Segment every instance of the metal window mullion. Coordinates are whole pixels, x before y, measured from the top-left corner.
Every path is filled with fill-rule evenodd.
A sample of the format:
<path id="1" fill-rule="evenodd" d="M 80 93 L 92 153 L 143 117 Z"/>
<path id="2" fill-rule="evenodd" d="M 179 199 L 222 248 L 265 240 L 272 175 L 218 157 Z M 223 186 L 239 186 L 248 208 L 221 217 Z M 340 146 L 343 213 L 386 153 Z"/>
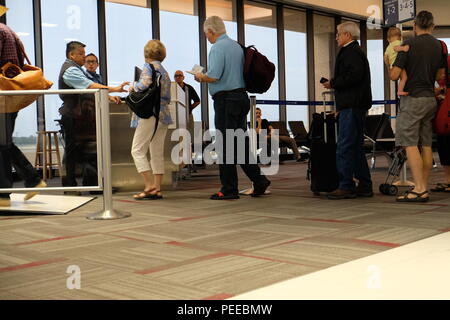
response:
<path id="1" fill-rule="evenodd" d="M 237 25 L 237 30 L 238 42 L 244 45 L 245 45 L 245 25 L 244 0 L 236 0 L 235 3 L 235 11 L 234 9 Z"/>
<path id="2" fill-rule="evenodd" d="M 151 13 L 152 35 L 153 39 L 157 39 L 160 40 L 160 17 L 159 0 L 147 0 L 147 5 L 150 4 L 151 6 Z"/>
<path id="3" fill-rule="evenodd" d="M 283 5 L 278 4 L 276 8 L 276 18 L 277 34 L 277 38 L 278 62 L 278 76 L 279 100 L 286 100 L 286 73 L 285 69 L 286 65 L 285 52 L 284 24 L 284 12 Z M 287 117 L 285 105 L 279 105 L 279 121 L 286 121 Z"/>
<path id="4" fill-rule="evenodd" d="M 100 73 L 105 84 L 109 83 L 108 79 L 107 68 L 107 56 L 106 23 L 106 17 L 105 0 L 97 0 L 97 5 L 98 27 L 98 37 L 99 53 L 99 57 Z"/>
<path id="5" fill-rule="evenodd" d="M 207 62 L 207 41 L 205 35 L 203 31 L 203 25 L 206 18 L 206 0 L 197 0 L 198 27 L 199 41 L 200 65 L 205 67 L 207 71 L 208 60 Z M 209 129 L 210 126 L 209 121 L 209 106 L 208 91 L 208 87 L 206 83 L 200 83 L 201 105 L 201 117 L 202 121 L 205 125 L 205 127 Z"/>
<path id="6" fill-rule="evenodd" d="M 308 84 L 308 100 L 312 101 L 316 101 L 315 94 L 315 69 L 314 46 L 314 15 L 312 10 L 306 10 L 306 19 L 307 49 L 307 62 Z M 311 123 L 313 113 L 315 113 L 316 107 L 308 107 L 309 113 L 309 123 Z"/>
<path id="7" fill-rule="evenodd" d="M 40 0 L 33 0 L 33 23 L 35 51 L 35 65 L 43 69 L 45 74 L 45 71 L 43 65 L 43 50 L 42 27 L 41 2 Z M 45 131 L 46 126 L 45 119 L 45 103 L 44 96 L 40 95 L 37 100 L 37 125 L 38 131 Z"/>

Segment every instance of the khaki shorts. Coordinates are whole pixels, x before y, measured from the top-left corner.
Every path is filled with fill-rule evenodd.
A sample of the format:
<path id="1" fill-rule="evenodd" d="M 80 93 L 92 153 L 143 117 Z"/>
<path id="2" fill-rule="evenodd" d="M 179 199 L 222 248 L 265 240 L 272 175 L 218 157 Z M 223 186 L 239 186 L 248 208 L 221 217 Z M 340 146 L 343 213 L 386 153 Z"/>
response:
<path id="1" fill-rule="evenodd" d="M 396 145 L 405 147 L 408 146 L 432 146 L 432 136 L 433 132 L 432 125 L 432 121 L 435 115 L 437 108 L 437 100 L 433 97 L 419 97 L 401 96 L 399 110 L 397 117 L 396 132 Z"/>

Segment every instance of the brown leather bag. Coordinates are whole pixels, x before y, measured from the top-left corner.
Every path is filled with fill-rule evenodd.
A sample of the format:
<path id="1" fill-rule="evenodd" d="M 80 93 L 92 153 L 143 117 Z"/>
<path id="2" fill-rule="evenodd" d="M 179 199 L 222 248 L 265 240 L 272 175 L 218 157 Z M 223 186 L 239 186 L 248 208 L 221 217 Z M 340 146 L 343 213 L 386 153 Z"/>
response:
<path id="1" fill-rule="evenodd" d="M 28 63 L 21 68 L 13 63 L 9 62 L 4 65 L 0 68 L 0 90 L 48 90 L 53 84 L 53 82 L 46 80 L 44 76 L 41 68 L 31 65 L 30 61 L 27 56 L 20 43 L 17 43 Z M 0 113 L 9 113 L 16 112 L 30 105 L 37 99 L 39 95 L 3 96 L 0 95 Z"/>

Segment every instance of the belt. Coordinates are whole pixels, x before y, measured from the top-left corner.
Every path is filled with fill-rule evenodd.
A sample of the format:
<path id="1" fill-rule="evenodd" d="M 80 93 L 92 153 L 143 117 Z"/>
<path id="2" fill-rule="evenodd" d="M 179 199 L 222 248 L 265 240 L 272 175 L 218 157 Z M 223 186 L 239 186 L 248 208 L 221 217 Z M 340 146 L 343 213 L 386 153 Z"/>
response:
<path id="1" fill-rule="evenodd" d="M 239 89 L 235 89 L 227 91 L 220 91 L 216 93 L 212 96 L 213 100 L 215 100 L 220 97 L 226 94 L 231 93 L 241 93 L 246 92 L 246 89 L 244 88 L 237 88 Z"/>

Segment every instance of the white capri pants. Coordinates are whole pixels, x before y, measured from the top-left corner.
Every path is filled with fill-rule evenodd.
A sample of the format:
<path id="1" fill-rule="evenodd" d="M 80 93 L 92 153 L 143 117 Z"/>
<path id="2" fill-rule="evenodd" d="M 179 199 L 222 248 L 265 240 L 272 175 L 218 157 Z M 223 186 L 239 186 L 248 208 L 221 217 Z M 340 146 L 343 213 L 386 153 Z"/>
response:
<path id="1" fill-rule="evenodd" d="M 139 173 L 152 170 L 153 174 L 164 174 L 164 143 L 168 128 L 168 125 L 159 122 L 157 130 L 152 140 L 152 137 L 155 125 L 156 117 L 152 117 L 148 119 L 139 119 L 139 120 L 133 139 L 131 153 L 135 163 L 136 168 Z M 150 152 L 150 165 L 147 156 L 149 150 Z"/>

